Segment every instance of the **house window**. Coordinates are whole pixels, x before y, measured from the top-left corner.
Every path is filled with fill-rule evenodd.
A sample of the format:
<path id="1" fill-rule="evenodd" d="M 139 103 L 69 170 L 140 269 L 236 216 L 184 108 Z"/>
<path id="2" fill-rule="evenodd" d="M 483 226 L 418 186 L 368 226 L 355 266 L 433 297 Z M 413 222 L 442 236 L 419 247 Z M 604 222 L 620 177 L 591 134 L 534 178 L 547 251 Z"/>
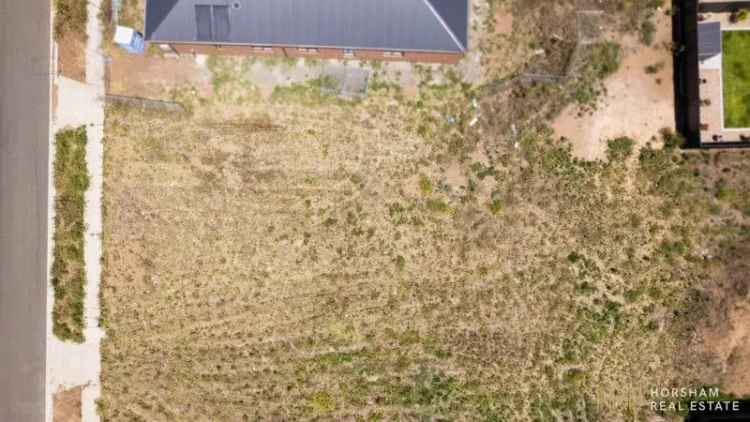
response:
<path id="1" fill-rule="evenodd" d="M 353 49 L 344 49 L 343 52 L 344 57 L 349 58 L 353 58 L 355 57 L 355 53 Z"/>
<path id="2" fill-rule="evenodd" d="M 303 54 L 316 54 L 318 53 L 318 49 L 316 48 L 299 48 L 298 51 Z"/>
<path id="3" fill-rule="evenodd" d="M 272 47 L 264 46 L 253 46 L 253 51 L 256 52 L 269 53 L 273 52 L 273 48 Z"/>
<path id="4" fill-rule="evenodd" d="M 229 11 L 228 6 L 218 5 L 195 5 L 196 27 L 196 39 L 199 41 L 228 41 L 230 33 Z"/>
<path id="5" fill-rule="evenodd" d="M 397 51 L 385 51 L 384 53 L 384 57 L 389 58 L 399 58 L 403 57 L 403 52 Z"/>

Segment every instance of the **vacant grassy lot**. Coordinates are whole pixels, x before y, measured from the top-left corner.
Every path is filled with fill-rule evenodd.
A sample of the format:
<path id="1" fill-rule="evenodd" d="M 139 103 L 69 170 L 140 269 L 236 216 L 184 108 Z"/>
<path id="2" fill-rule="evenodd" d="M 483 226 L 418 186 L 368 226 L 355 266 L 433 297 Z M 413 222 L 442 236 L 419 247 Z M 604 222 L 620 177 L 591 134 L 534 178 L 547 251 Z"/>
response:
<path id="1" fill-rule="evenodd" d="M 344 105 L 317 98 L 302 86 L 282 93 L 269 103 L 203 105 L 190 117 L 161 116 L 127 109 L 108 110 L 106 149 L 104 324 L 109 334 L 103 345 L 103 415 L 112 420 L 268 420 L 371 418 L 389 420 L 440 416 L 447 419 L 552 420 L 555 415 L 587 414 L 590 421 L 647 415 L 645 396 L 651 386 L 698 383 L 697 370 L 680 350 L 693 318 L 701 312 L 692 292 L 703 283 L 705 272 L 698 254 L 704 238 L 691 220 L 708 209 L 695 177 L 680 165 L 681 158 L 672 150 L 648 150 L 637 160 L 624 139 L 612 143 L 611 164 L 575 162 L 565 146 L 551 144 L 543 133 L 526 132 L 519 147 L 496 143 L 496 158 L 487 158 L 472 146 L 471 134 L 432 116 L 461 106 L 462 90 L 450 85 L 425 90 L 414 103 L 399 102 L 387 91 L 376 90 L 362 104 Z M 469 151 L 464 161 L 452 158 Z"/>
<path id="2" fill-rule="evenodd" d="M 572 158 L 568 145 L 553 141 L 546 120 L 567 102 L 592 103 L 597 96 L 598 82 L 617 66 L 618 46 L 606 42 L 578 50 L 576 76 L 558 84 L 504 79 L 480 89 L 463 84 L 447 71 L 445 85 L 430 85 L 434 69 L 420 68 L 423 80 L 418 97 L 406 100 L 395 86 L 374 77 L 368 99 L 347 104 L 319 95 L 320 80 L 279 89 L 266 102 L 249 80 L 242 79 L 243 60 L 211 59 L 215 96 L 201 99 L 189 87 L 174 94 L 193 114 L 178 116 L 120 108 L 108 109 L 105 148 L 104 278 L 102 287 L 104 339 L 101 412 L 105 420 L 395 420 L 584 421 L 649 420 L 648 393 L 652 388 L 711 384 L 723 381 L 695 341 L 702 316 L 707 316 L 705 290 L 729 256 L 724 252 L 747 237 L 747 229 L 726 222 L 743 219 L 747 184 L 725 179 L 722 167 L 698 154 L 684 154 L 675 148 L 680 139 L 669 132 L 653 133 L 655 148 L 634 149 L 635 141 L 620 137 L 609 142 L 608 161 L 583 162 Z M 550 51 L 551 69 L 566 64 L 552 49 L 564 43 L 547 36 L 542 26 L 546 1 L 513 1 L 521 19 L 543 19 L 521 36 Z M 660 2 L 630 1 L 619 23 L 631 29 Z M 553 9 L 568 22 L 572 1 Z M 715 182 L 701 178 L 707 165 Z"/>
<path id="3" fill-rule="evenodd" d="M 55 202 L 55 219 L 54 246 L 52 272 L 52 283 L 54 287 L 55 299 L 53 310 L 53 332 L 59 339 L 83 342 L 84 316 L 83 304 L 85 280 L 84 255 L 84 212 L 85 202 L 84 195 L 89 183 L 85 157 L 86 135 L 85 127 L 57 132 L 55 143 L 56 152 L 54 168 Z"/>
<path id="4" fill-rule="evenodd" d="M 745 128 L 750 127 L 750 31 L 724 31 L 722 35 L 723 53 L 723 85 L 724 107 L 724 126 L 730 128 Z"/>

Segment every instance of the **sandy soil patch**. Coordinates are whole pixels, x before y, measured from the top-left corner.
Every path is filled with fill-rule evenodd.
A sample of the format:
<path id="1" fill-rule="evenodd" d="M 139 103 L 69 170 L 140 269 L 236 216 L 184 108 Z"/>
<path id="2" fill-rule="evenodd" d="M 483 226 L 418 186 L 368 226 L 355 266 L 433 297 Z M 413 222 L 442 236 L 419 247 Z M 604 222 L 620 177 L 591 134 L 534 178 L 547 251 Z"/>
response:
<path id="1" fill-rule="evenodd" d="M 513 25 L 513 15 L 509 5 L 504 7 L 498 7 L 494 15 L 494 28 L 496 33 L 506 35 L 512 33 Z"/>
<path id="2" fill-rule="evenodd" d="M 665 44 L 671 40 L 671 25 L 670 18 L 663 14 L 658 14 L 656 24 L 658 29 L 653 45 L 649 47 L 642 45 L 635 36 L 626 37 L 621 44 L 624 56 L 619 70 L 605 81 L 606 92 L 597 109 L 591 113 L 582 115 L 577 105 L 568 106 L 553 123 L 552 127 L 557 137 L 563 137 L 571 141 L 574 154 L 582 159 L 592 160 L 605 158 L 606 140 L 626 135 L 637 141 L 638 145 L 642 145 L 649 141 L 661 128 L 674 126 L 674 100 L 672 80 L 673 70 L 671 52 Z M 656 65 L 660 69 L 655 73 L 646 73 L 646 66 Z"/>
<path id="3" fill-rule="evenodd" d="M 747 275 L 750 267 L 741 257 L 745 256 L 748 250 L 747 246 L 741 246 L 736 252 L 723 251 L 723 263 L 714 267 L 710 277 L 718 282 L 708 290 L 709 312 L 699 331 L 698 341 L 703 344 L 707 352 L 715 358 L 711 359 L 718 367 L 720 385 L 724 391 L 742 397 L 750 395 L 750 279 Z M 732 167 L 725 164 L 721 168 Z M 730 174 L 722 172 L 723 177 Z"/>
<path id="4" fill-rule="evenodd" d="M 736 297 L 732 293 L 736 292 L 736 288 L 729 286 L 723 286 L 712 293 L 714 297 L 718 297 L 711 319 L 714 323 L 709 323 L 702 331 L 702 341 L 706 346 L 708 351 L 714 355 L 720 368 L 722 389 L 726 392 L 742 397 L 750 395 L 750 302 L 745 298 Z"/>
<path id="5" fill-rule="evenodd" d="M 86 70 L 85 47 L 86 43 L 85 34 L 70 33 L 63 36 L 57 44 L 58 55 L 57 60 L 58 73 L 63 76 L 72 79 L 82 82 L 86 82 Z"/>
<path id="6" fill-rule="evenodd" d="M 729 339 L 733 346 L 730 353 L 727 358 L 727 373 L 724 383 L 725 388 L 730 392 L 738 396 L 745 396 L 750 395 L 750 309 L 746 301 L 744 304 L 737 307 L 732 314 L 732 321 Z"/>
<path id="7" fill-rule="evenodd" d="M 192 87 L 196 89 L 198 94 L 202 96 L 210 96 L 212 91 L 210 72 L 204 67 L 198 65 L 192 56 L 183 56 L 171 58 L 166 58 L 156 55 L 131 55 L 117 49 L 113 49 L 110 62 L 108 67 L 107 94 L 141 97 L 155 99 L 171 99 L 174 90 Z"/>
<path id="8" fill-rule="evenodd" d="M 53 422 L 81 422 L 81 399 L 82 387 L 78 386 L 70 389 L 60 391 L 54 394 Z"/>

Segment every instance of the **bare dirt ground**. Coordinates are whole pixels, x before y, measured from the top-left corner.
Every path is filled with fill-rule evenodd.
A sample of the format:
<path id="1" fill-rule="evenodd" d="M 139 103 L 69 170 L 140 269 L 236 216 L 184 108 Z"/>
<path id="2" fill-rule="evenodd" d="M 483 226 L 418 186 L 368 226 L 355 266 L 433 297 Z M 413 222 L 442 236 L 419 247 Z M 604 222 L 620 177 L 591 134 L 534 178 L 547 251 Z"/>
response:
<path id="1" fill-rule="evenodd" d="M 86 47 L 85 34 L 70 33 L 62 37 L 62 38 L 57 44 L 58 49 L 57 68 L 60 75 L 81 82 L 85 82 L 86 78 L 85 47 Z"/>
<path id="2" fill-rule="evenodd" d="M 726 318 L 724 322 L 726 328 L 713 333 L 714 335 L 707 334 L 707 340 L 713 344 L 720 356 L 725 362 L 722 386 L 730 393 L 743 397 L 750 395 L 750 298 L 746 297 L 733 301 L 731 308 L 727 310 Z"/>
<path id="3" fill-rule="evenodd" d="M 73 388 L 60 391 L 54 394 L 53 415 L 53 422 L 81 422 L 81 399 L 82 387 L 75 387 Z"/>
<path id="4" fill-rule="evenodd" d="M 513 24 L 514 20 L 510 5 L 506 4 L 507 5 L 498 6 L 495 12 L 494 17 L 494 26 L 495 34 L 508 35 L 512 33 L 513 29 Z"/>
<path id="5" fill-rule="evenodd" d="M 725 266 L 715 262 L 713 277 L 715 284 L 708 290 L 707 295 L 711 304 L 709 318 L 701 321 L 699 334 L 696 340 L 712 359 L 707 360 L 707 365 L 715 365 L 719 383 L 725 392 L 741 397 L 750 396 L 750 293 L 750 268 L 744 263 L 730 262 L 744 256 L 743 254 L 729 256 Z M 740 252 L 747 253 L 749 249 L 744 245 L 740 247 Z"/>
<path id="6" fill-rule="evenodd" d="M 187 56 L 176 58 L 164 58 L 158 55 L 136 55 L 128 54 L 117 48 L 111 48 L 110 53 L 111 60 L 107 66 L 107 90 L 109 94 L 168 100 L 172 99 L 174 91 L 188 87 L 196 90 L 199 95 L 210 96 L 212 92 L 210 72 L 197 64 L 194 58 Z"/>
<path id="7" fill-rule="evenodd" d="M 625 136 L 635 139 L 639 145 L 643 145 L 654 137 L 660 129 L 674 126 L 674 96 L 672 78 L 673 71 L 671 50 L 668 46 L 671 41 L 671 18 L 662 12 L 657 15 L 656 24 L 657 30 L 652 47 L 644 46 L 636 36 L 630 35 L 620 40 L 623 53 L 623 59 L 619 70 L 604 82 L 605 92 L 594 112 L 582 112 L 576 104 L 568 106 L 552 124 L 556 136 L 570 140 L 575 155 L 586 160 L 604 159 L 607 140 Z M 660 68 L 658 72 L 650 74 L 645 71 L 646 66 L 656 65 Z"/>
<path id="8" fill-rule="evenodd" d="M 179 57 L 163 57 L 158 54 L 130 55 L 112 46 L 108 66 L 107 90 L 109 94 L 168 100 L 180 95 L 180 91 L 189 90 L 199 97 L 211 97 L 216 86 L 212 86 L 211 61 L 207 56 L 197 56 L 183 55 Z M 422 78 L 421 69 L 427 69 L 437 78 L 431 83 L 443 83 L 439 65 L 422 64 L 418 66 L 404 62 L 381 63 L 374 66 L 369 62 L 328 60 L 322 61 L 291 60 L 282 58 L 265 59 L 261 58 L 246 57 L 237 59 L 237 65 L 225 71 L 243 75 L 261 97 L 269 98 L 277 87 L 287 87 L 321 77 L 325 67 L 363 69 L 379 79 L 397 84 L 405 96 L 413 98 L 417 96 Z M 478 63 L 467 63 L 460 68 L 464 79 L 476 78 L 480 71 Z M 214 62 L 219 66 L 232 60 L 232 58 L 222 57 Z"/>
<path id="9" fill-rule="evenodd" d="M 716 227 L 726 233 L 725 247 L 711 254 L 711 284 L 706 293 L 710 311 L 708 317 L 700 322 L 700 330 L 695 340 L 708 355 L 714 358 L 706 360 L 717 367 L 718 381 L 724 389 L 740 397 L 750 396 L 750 263 L 747 259 L 750 249 L 747 234 L 742 231 L 736 234 L 724 227 Z M 699 170 L 708 191 L 715 195 L 719 203 L 726 205 L 731 209 L 722 217 L 736 221 L 735 227 L 746 225 L 750 216 L 750 174 L 747 169 L 750 153 L 741 151 L 702 152 L 705 163 Z"/>

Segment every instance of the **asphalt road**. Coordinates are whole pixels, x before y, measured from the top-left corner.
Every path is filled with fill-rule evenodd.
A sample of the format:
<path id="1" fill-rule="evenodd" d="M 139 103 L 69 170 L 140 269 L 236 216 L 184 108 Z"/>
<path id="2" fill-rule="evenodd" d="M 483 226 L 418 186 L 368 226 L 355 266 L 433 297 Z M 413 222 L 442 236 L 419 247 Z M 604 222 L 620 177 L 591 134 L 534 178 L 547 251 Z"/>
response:
<path id="1" fill-rule="evenodd" d="M 0 422 L 43 422 L 45 417 L 46 297 L 47 251 L 49 93 L 49 53 L 50 17 L 49 0 L 0 0 Z"/>

